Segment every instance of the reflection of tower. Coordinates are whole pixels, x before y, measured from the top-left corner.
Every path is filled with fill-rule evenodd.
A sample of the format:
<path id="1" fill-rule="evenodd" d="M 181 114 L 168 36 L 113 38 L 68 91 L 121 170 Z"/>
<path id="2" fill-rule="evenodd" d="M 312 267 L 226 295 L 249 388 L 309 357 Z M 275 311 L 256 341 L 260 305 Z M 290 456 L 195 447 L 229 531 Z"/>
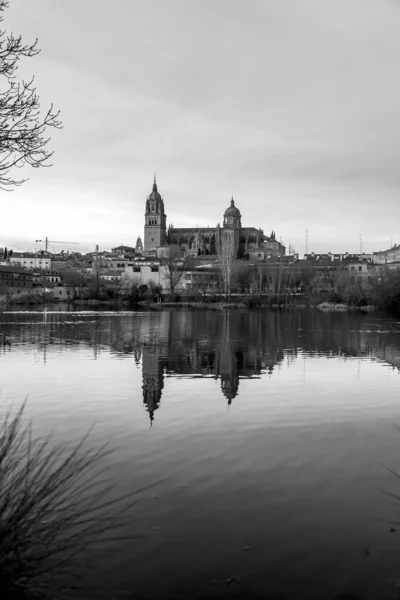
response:
<path id="1" fill-rule="evenodd" d="M 233 398 L 235 398 L 238 392 L 239 380 L 238 367 L 236 357 L 233 351 L 230 328 L 230 320 L 231 316 L 229 310 L 224 316 L 223 327 L 221 339 L 220 354 L 220 366 L 221 388 L 224 395 L 228 400 L 228 405 L 230 405 Z"/>
<path id="2" fill-rule="evenodd" d="M 133 351 L 134 359 L 136 366 L 138 367 L 140 366 L 141 356 L 141 348 L 139 347 L 134 347 Z"/>
<path id="3" fill-rule="evenodd" d="M 158 348 L 154 345 L 150 346 L 143 346 L 142 363 L 143 401 L 146 406 L 150 416 L 150 421 L 152 422 L 154 418 L 154 412 L 158 409 L 161 398 L 164 381 L 164 364 L 162 360 L 160 360 Z"/>

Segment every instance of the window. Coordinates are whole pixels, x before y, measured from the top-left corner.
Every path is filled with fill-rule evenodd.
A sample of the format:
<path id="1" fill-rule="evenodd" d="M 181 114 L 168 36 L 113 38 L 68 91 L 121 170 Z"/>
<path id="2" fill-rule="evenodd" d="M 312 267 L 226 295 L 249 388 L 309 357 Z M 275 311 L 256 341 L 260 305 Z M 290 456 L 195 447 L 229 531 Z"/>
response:
<path id="1" fill-rule="evenodd" d="M 351 276 L 351 283 L 354 283 L 355 279 L 354 276 Z"/>
<path id="2" fill-rule="evenodd" d="M 152 266 L 151 268 L 151 272 L 159 272 L 159 267 L 157 266 Z"/>
<path id="3" fill-rule="evenodd" d="M 134 272 L 140 273 L 141 270 L 140 267 L 134 267 L 133 269 L 133 273 Z"/>
<path id="4" fill-rule="evenodd" d="M 362 266 L 359 266 L 358 269 L 360 271 L 362 271 Z"/>

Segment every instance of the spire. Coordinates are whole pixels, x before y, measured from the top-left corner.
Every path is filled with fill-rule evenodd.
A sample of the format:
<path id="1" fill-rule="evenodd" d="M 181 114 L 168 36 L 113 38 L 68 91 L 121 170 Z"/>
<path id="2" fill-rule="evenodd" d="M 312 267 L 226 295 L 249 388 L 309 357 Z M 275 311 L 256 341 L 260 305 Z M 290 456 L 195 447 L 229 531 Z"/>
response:
<path id="1" fill-rule="evenodd" d="M 233 207 L 235 206 L 233 197 L 232 195 L 231 204 L 230 206 Z"/>
<path id="2" fill-rule="evenodd" d="M 154 175 L 154 179 L 153 188 L 152 188 L 154 192 L 157 192 L 156 176 L 156 174 L 154 174 Z"/>

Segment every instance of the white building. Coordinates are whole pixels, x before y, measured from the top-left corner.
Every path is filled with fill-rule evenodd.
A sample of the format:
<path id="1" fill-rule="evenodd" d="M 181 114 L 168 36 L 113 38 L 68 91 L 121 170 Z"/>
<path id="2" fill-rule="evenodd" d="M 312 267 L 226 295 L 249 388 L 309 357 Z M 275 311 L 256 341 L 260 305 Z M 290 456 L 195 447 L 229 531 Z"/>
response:
<path id="1" fill-rule="evenodd" d="M 399 262 L 400 260 L 400 245 L 395 244 L 393 247 L 387 250 L 376 252 L 373 253 L 373 262 L 376 264 L 383 264 Z"/>
<path id="2" fill-rule="evenodd" d="M 17 253 L 17 252 L 8 258 L 10 266 L 17 266 L 22 267 L 28 269 L 42 269 L 51 270 L 51 258 L 47 256 L 39 254 L 27 253 Z"/>

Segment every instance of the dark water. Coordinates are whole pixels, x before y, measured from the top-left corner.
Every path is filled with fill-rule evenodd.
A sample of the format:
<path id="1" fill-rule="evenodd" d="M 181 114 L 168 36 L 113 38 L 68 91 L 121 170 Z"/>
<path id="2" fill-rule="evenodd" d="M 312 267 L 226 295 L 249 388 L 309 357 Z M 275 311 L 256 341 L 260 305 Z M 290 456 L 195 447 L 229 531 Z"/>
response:
<path id="1" fill-rule="evenodd" d="M 116 493 L 124 493 L 160 479 L 165 481 L 141 495 L 136 514 L 125 533 L 144 534 L 144 539 L 121 541 L 94 581 L 93 598 L 101 598 L 112 572 L 118 578 L 118 588 L 145 594 L 182 593 L 213 597 L 241 591 L 245 594 L 279 591 L 291 598 L 319 598 L 347 591 L 360 593 L 366 598 L 378 598 L 387 580 L 400 574 L 400 539 L 382 519 L 399 519 L 391 501 L 378 488 L 400 493 L 400 483 L 383 468 L 384 464 L 400 471 L 400 434 L 394 424 L 400 424 L 400 322 L 377 314 L 322 313 L 318 310 L 286 313 L 266 312 L 106 312 L 62 311 L 0 312 L 0 393 L 4 402 L 18 402 L 29 396 L 28 410 L 38 434 L 53 430 L 59 440 L 77 439 L 96 421 L 92 443 L 110 440 L 116 449 L 106 466 L 115 479 Z M 238 574 L 240 583 L 225 581 Z"/>

